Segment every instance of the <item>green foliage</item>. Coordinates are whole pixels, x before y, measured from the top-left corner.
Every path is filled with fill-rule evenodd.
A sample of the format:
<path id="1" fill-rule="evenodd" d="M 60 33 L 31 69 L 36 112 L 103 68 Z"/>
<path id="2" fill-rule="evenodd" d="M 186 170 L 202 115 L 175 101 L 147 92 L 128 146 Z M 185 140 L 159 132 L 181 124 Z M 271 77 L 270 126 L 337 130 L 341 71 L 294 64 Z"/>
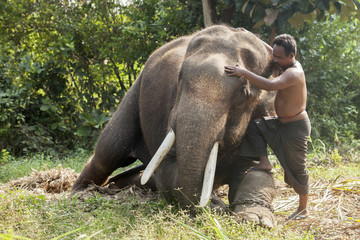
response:
<path id="1" fill-rule="evenodd" d="M 51 1 L 16 0 L 0 2 L 0 132 L 1 136 L 0 149 L 6 149 L 14 155 L 19 155 L 31 152 L 43 152 L 51 148 L 57 150 L 64 148 L 71 148 L 80 141 L 92 143 L 133 82 L 150 54 L 161 45 L 179 36 L 193 31 L 197 20 L 183 3 L 175 1 L 137 1 L 127 6 L 122 6 L 119 2 L 97 0 L 85 1 Z"/>
<path id="2" fill-rule="evenodd" d="M 84 121 L 82 125 L 83 126 L 80 126 L 75 134 L 76 135 L 83 137 L 89 137 L 93 133 L 92 130 L 93 128 L 97 129 L 101 129 L 105 123 L 107 123 L 110 119 L 110 117 L 109 117 L 104 114 L 100 114 L 100 115 L 96 112 L 95 112 L 92 114 L 86 113 L 86 112 L 81 114 L 81 117 Z"/>
<path id="3" fill-rule="evenodd" d="M 312 140 L 311 136 L 309 140 L 310 145 L 309 148 L 315 153 L 324 157 L 325 156 L 326 156 L 327 151 L 325 143 L 322 140 L 318 139 Z"/>
<path id="4" fill-rule="evenodd" d="M 292 27 L 297 29 L 303 26 L 305 22 L 311 24 L 313 20 L 320 20 L 325 18 L 326 14 L 330 13 L 331 14 L 336 13 L 341 14 L 341 20 L 346 21 L 353 17 L 359 19 L 360 19 L 359 8 L 360 10 L 360 2 L 357 0 L 340 1 L 336 0 L 291 0 L 293 1 L 285 0 L 264 0 L 260 1 L 240 0 L 225 0 L 225 6 L 228 7 L 235 6 L 236 11 L 249 16 L 252 22 L 252 26 L 256 29 L 265 25 L 274 27 L 283 31 L 287 25 L 291 25 Z"/>
<path id="5" fill-rule="evenodd" d="M 341 165 L 340 164 L 341 162 L 343 157 L 340 155 L 338 149 L 334 149 L 331 153 L 330 155 L 330 159 L 335 162 L 335 164 Z"/>
<path id="6" fill-rule="evenodd" d="M 1 151 L 0 160 L 0 165 L 4 164 L 11 158 L 10 154 L 6 149 L 2 149 Z"/>

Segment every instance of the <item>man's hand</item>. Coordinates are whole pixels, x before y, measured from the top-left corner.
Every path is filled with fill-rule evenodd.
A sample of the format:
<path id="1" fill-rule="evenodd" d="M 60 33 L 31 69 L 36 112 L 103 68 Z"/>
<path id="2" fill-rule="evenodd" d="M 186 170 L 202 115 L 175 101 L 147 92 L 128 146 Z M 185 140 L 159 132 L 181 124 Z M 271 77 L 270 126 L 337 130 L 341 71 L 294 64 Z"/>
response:
<path id="1" fill-rule="evenodd" d="M 244 74 L 247 70 L 239 65 L 237 62 L 235 66 L 225 66 L 225 70 L 228 74 L 228 76 L 243 76 Z"/>
<path id="2" fill-rule="evenodd" d="M 244 28 L 240 27 L 241 28 L 237 28 L 235 29 L 239 31 L 250 32 Z"/>

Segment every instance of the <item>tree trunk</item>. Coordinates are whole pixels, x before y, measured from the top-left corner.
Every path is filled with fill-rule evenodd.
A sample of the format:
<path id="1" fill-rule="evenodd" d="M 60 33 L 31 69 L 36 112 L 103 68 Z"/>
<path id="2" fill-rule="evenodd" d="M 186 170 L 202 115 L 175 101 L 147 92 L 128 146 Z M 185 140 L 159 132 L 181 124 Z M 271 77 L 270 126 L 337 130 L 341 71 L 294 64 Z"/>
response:
<path id="1" fill-rule="evenodd" d="M 270 46 L 274 47 L 273 46 L 274 38 L 275 38 L 276 30 L 275 26 L 272 26 L 270 40 Z"/>
<path id="2" fill-rule="evenodd" d="M 224 8 L 222 12 L 220 20 L 222 23 L 226 23 L 230 24 L 231 18 L 232 20 L 233 13 L 235 9 L 235 5 L 232 6 L 228 8 Z"/>
<path id="3" fill-rule="evenodd" d="M 111 64 L 112 62 L 114 72 L 117 77 L 122 90 L 128 91 L 127 90 L 127 89 L 124 84 L 122 80 L 118 69 L 115 62 L 112 58 L 110 58 Z"/>
<path id="4" fill-rule="evenodd" d="M 203 13 L 204 17 L 204 23 L 205 27 L 208 27 L 213 25 L 215 21 L 215 4 L 214 0 L 202 0 Z"/>

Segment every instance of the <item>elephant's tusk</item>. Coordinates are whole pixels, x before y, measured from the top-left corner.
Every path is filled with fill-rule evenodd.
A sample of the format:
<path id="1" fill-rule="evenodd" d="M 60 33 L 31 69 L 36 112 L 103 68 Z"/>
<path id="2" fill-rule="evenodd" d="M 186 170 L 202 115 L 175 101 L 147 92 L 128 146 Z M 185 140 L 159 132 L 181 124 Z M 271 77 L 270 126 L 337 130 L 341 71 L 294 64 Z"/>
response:
<path id="1" fill-rule="evenodd" d="M 206 206 L 209 201 L 212 191 L 214 181 L 216 165 L 218 152 L 218 147 L 219 143 L 217 142 L 216 142 L 213 147 L 210 154 L 208 162 L 205 169 L 204 179 L 203 184 L 200 202 L 200 206 L 202 207 Z"/>
<path id="2" fill-rule="evenodd" d="M 142 185 L 146 184 L 152 175 L 153 173 L 163 160 L 167 153 L 169 152 L 175 141 L 175 134 L 174 132 L 171 128 L 169 132 L 162 143 L 154 155 L 144 171 L 141 178 L 141 183 Z"/>

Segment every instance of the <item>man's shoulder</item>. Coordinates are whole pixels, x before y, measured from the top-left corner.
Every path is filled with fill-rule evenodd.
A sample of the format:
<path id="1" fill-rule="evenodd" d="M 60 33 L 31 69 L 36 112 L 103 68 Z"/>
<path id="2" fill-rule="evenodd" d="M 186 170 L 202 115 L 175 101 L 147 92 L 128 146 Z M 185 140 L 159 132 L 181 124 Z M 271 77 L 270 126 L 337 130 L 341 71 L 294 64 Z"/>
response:
<path id="1" fill-rule="evenodd" d="M 302 79 L 300 80 L 304 79 L 304 71 L 301 66 L 300 64 L 300 66 L 292 67 L 288 69 L 283 73 L 284 77 L 292 79 Z"/>

